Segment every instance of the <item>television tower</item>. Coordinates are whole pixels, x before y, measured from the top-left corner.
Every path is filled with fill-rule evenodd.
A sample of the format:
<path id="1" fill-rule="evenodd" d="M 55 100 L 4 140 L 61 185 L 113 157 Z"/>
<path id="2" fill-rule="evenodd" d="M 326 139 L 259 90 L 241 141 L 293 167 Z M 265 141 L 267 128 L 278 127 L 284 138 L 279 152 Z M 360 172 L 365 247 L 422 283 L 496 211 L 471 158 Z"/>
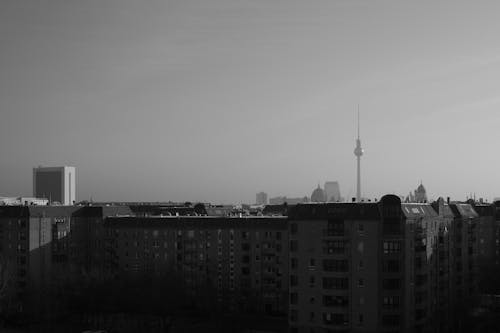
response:
<path id="1" fill-rule="evenodd" d="M 361 201 L 361 169 L 360 171 L 361 164 L 360 166 L 361 156 L 362 156 L 364 151 L 363 150 L 361 146 L 360 133 L 360 123 L 359 108 L 359 104 L 358 107 L 357 132 L 356 147 L 354 151 L 354 154 L 357 158 L 357 186 L 356 197 L 356 201 L 359 202 Z"/>

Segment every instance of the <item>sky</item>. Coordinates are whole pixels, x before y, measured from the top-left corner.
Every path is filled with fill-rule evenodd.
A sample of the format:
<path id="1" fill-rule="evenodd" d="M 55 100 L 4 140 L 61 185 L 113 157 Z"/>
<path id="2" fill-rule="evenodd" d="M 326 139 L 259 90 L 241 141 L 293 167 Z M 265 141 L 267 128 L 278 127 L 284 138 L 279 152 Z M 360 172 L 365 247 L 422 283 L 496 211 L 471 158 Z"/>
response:
<path id="1" fill-rule="evenodd" d="M 0 0 L 0 196 L 32 195 L 32 167 L 39 166 L 73 165 L 77 171 L 77 200 L 107 201 L 207 201 L 215 203 L 255 202 L 255 193 L 265 191 L 270 196 L 310 196 L 314 188 L 326 181 L 339 181 L 343 197 L 355 196 L 355 166 L 356 113 L 359 104 L 361 117 L 362 163 L 362 196 L 376 199 L 387 193 L 406 194 L 423 182 L 431 199 L 443 196 L 462 201 L 470 192 L 490 200 L 500 195 L 498 142 L 500 123 L 500 2 L 418 1 L 168 0 Z"/>

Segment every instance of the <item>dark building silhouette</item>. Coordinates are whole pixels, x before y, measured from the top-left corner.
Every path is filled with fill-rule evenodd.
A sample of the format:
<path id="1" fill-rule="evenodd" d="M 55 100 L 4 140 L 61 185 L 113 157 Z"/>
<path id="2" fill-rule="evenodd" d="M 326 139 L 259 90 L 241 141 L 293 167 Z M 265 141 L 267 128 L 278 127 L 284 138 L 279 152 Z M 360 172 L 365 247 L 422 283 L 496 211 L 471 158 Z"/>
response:
<path id="1" fill-rule="evenodd" d="M 212 217 L 208 216 L 156 217 L 141 218 L 140 217 L 109 217 L 106 221 L 106 229 L 113 237 L 107 239 L 106 246 L 114 252 L 109 266 L 116 268 L 111 272 L 118 278 L 125 275 L 144 274 L 176 274 L 183 282 L 189 297 L 199 305 L 209 301 L 205 306 L 218 307 L 227 311 L 248 312 L 267 314 L 286 314 L 288 301 L 288 229 L 285 217 Z"/>
<path id="2" fill-rule="evenodd" d="M 387 194 L 377 203 L 357 203 L 297 205 L 289 211 L 290 245 L 290 300 L 289 321 L 291 332 L 329 331 L 342 332 L 443 332 L 455 330 L 460 323 L 461 306 L 467 302 L 475 291 L 475 257 L 474 232 L 477 221 L 477 215 L 469 204 L 445 204 L 442 198 L 436 205 L 436 210 L 429 204 L 417 204 L 401 203 L 399 197 Z"/>
<path id="3" fill-rule="evenodd" d="M 108 302 L 128 296 L 133 300 L 131 307 L 138 302 L 152 311 L 189 305 L 207 313 L 247 314 L 282 317 L 281 328 L 293 332 L 447 332 L 464 331 L 467 326 L 466 315 L 478 292 L 495 293 L 498 287 L 499 237 L 500 223 L 499 204 L 469 203 L 450 203 L 440 199 L 433 203 L 404 203 L 396 196 L 386 195 L 378 202 L 284 204 L 265 207 L 259 216 L 245 216 L 233 209 L 217 216 L 208 216 L 204 205 L 178 204 L 99 206 L 0 206 L 1 277 L 8 280 L 8 287 L 0 300 L 3 311 L 42 318 L 56 317 L 74 310 L 76 298 L 85 300 L 83 306 L 97 306 L 108 298 Z M 116 286 L 122 286 L 114 297 L 105 294 Z M 89 290 L 95 293 L 94 298 L 85 298 Z M 179 292 L 175 299 L 164 296 Z M 109 308 L 120 304 L 106 303 Z"/>

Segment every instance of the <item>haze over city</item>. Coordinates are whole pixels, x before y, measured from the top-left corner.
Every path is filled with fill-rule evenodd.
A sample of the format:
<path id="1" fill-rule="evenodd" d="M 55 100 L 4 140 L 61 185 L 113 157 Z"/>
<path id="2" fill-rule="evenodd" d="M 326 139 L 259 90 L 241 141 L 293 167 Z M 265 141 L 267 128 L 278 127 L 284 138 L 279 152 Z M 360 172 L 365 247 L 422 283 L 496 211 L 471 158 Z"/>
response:
<path id="1" fill-rule="evenodd" d="M 0 195 L 31 195 L 33 166 L 70 165 L 77 166 L 77 199 L 136 201 L 184 200 L 220 202 L 252 202 L 258 190 L 274 195 L 308 196 L 317 185 L 329 180 L 339 181 L 343 196 L 355 196 L 355 161 L 356 111 L 359 103 L 361 114 L 361 137 L 365 151 L 362 160 L 363 197 L 378 198 L 387 193 L 407 194 L 423 181 L 430 197 L 449 196 L 462 201 L 469 192 L 490 200 L 498 194 L 496 143 L 499 124 L 500 48 L 497 42 L 499 4 L 492 2 L 486 6 L 451 2 L 402 3 L 390 1 L 192 1 L 0 1 L 0 115 Z"/>

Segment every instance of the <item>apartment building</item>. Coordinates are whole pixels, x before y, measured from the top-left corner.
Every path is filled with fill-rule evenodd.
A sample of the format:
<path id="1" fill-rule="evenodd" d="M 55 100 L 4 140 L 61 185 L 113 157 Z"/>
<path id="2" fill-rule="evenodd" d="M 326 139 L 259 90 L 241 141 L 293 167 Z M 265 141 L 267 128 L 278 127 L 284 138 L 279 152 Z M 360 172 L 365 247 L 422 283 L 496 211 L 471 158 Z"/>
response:
<path id="1" fill-rule="evenodd" d="M 486 294 L 496 294 L 500 293 L 500 287 L 498 283 L 500 276 L 500 200 L 492 204 L 480 203 L 474 203 L 474 209 L 479 215 L 477 235 L 478 257 L 478 284 L 479 292 Z"/>
<path id="2" fill-rule="evenodd" d="M 286 217 L 225 217 L 203 216 L 173 216 L 139 217 L 110 217 L 106 219 L 107 237 L 106 241 L 108 266 L 113 268 L 116 276 L 130 276 L 134 274 L 164 274 L 177 275 L 188 295 L 200 305 L 202 298 L 210 300 L 209 305 L 230 311 L 270 314 L 286 314 L 288 302 L 288 231 Z"/>
<path id="3" fill-rule="evenodd" d="M 71 295 L 89 281 L 112 281 L 137 276 L 174 277 L 178 288 L 184 291 L 190 301 L 199 306 L 213 307 L 225 312 L 283 315 L 287 314 L 290 332 L 451 332 L 463 328 L 463 316 L 478 290 L 478 259 L 498 260 L 498 237 L 497 205 L 450 203 L 441 199 L 433 203 L 402 203 L 398 196 L 386 195 L 378 202 L 338 203 L 312 203 L 266 207 L 267 216 L 199 216 L 195 210 L 151 207 L 102 206 L 0 206 L 0 257 L 3 270 L 1 276 L 8 281 L 9 306 L 17 311 L 49 316 L 53 313 L 64 313 L 66 304 L 71 302 Z"/>
<path id="4" fill-rule="evenodd" d="M 476 248 L 473 243 L 477 215 L 469 204 L 447 204 L 441 199 L 433 206 L 426 203 L 401 203 L 398 196 L 386 195 L 378 202 L 310 204 L 298 205 L 289 210 L 290 251 L 290 297 L 289 323 L 291 332 L 446 332 L 453 329 L 453 323 L 460 311 L 458 306 L 474 292 L 474 277 Z"/>
<path id="5" fill-rule="evenodd" d="M 55 303 L 51 301 L 68 294 L 66 288 L 75 286 L 85 276 L 99 277 L 103 264 L 102 258 L 103 244 L 99 239 L 103 231 L 103 219 L 109 215 L 125 214 L 131 211 L 126 207 L 39 206 L 2 206 L 0 210 L 0 255 L 2 270 L 2 283 L 8 296 L 3 299 L 9 303 L 3 305 L 11 311 L 47 316 L 52 312 L 61 310 L 54 309 Z"/>

